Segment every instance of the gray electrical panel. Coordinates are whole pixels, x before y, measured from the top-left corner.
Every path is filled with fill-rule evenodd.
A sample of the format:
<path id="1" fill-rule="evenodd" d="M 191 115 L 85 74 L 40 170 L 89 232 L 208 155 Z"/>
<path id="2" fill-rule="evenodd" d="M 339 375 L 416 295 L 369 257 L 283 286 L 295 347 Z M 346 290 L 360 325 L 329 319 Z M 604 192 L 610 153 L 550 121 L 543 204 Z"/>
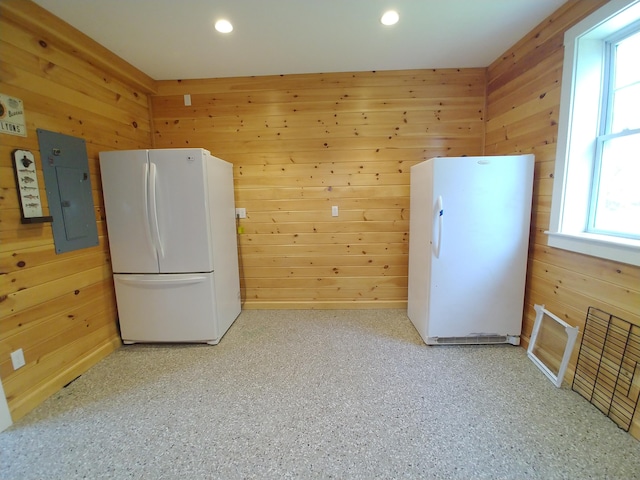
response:
<path id="1" fill-rule="evenodd" d="M 52 225 L 56 254 L 99 245 L 86 146 L 84 139 L 44 130 L 37 130 L 43 172 L 50 214 L 53 218 Z"/>

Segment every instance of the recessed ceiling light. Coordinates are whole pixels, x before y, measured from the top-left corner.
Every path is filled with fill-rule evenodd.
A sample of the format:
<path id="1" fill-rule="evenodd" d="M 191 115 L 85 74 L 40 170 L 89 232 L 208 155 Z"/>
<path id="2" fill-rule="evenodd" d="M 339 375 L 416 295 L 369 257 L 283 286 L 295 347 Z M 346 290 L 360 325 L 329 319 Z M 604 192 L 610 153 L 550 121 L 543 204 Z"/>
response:
<path id="1" fill-rule="evenodd" d="M 388 26 L 396 24 L 399 20 L 399 14 L 395 11 L 391 10 L 384 13 L 381 18 L 381 23 Z"/>
<path id="2" fill-rule="evenodd" d="M 233 29 L 233 27 L 231 23 L 227 20 L 221 19 L 222 20 L 218 20 L 215 24 L 215 28 L 218 32 L 223 33 L 230 33 Z"/>

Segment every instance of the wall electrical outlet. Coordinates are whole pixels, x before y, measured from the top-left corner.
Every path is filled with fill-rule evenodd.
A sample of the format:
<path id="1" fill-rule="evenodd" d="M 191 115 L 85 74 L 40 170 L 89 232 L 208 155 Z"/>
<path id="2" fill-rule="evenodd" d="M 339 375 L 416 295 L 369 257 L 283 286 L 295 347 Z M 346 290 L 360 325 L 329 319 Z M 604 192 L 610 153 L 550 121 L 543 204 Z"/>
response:
<path id="1" fill-rule="evenodd" d="M 241 219 L 246 218 L 246 208 L 236 208 L 236 217 Z"/>
<path id="2" fill-rule="evenodd" d="M 23 350 L 20 348 L 10 354 L 14 370 L 16 370 L 24 366 L 26 362 L 25 361 Z"/>

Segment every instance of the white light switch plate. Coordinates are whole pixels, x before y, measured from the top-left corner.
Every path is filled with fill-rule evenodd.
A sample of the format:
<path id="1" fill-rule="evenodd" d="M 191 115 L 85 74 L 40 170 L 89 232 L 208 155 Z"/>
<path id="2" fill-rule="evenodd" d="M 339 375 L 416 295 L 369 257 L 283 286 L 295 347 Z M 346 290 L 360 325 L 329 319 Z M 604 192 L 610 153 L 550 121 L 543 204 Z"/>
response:
<path id="1" fill-rule="evenodd" d="M 20 368 L 25 365 L 25 361 L 24 354 L 22 349 L 18 349 L 10 354 L 14 370 L 16 370 Z"/>
<path id="2" fill-rule="evenodd" d="M 337 217 L 339 213 L 338 206 L 332 206 L 332 215 L 333 217 Z"/>

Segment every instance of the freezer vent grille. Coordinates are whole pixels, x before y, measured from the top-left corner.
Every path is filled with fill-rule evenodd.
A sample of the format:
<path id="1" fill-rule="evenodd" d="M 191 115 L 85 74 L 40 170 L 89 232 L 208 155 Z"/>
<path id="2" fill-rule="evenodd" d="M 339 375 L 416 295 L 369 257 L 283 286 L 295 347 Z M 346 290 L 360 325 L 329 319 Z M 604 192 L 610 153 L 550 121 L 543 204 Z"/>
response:
<path id="1" fill-rule="evenodd" d="M 483 335 L 479 336 L 450 337 L 439 337 L 435 338 L 437 344 L 493 344 L 510 343 L 510 337 L 506 336 L 496 335 Z"/>

